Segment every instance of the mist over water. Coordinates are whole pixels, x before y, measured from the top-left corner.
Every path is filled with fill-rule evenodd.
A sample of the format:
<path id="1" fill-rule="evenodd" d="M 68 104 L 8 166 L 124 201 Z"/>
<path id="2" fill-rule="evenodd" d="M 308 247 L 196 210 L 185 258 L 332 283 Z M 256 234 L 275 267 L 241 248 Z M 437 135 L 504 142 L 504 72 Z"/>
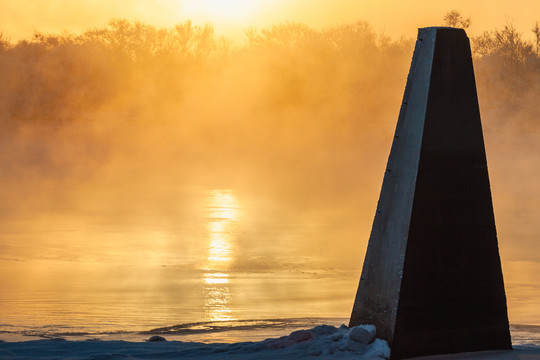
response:
<path id="1" fill-rule="evenodd" d="M 94 329 L 144 329 L 187 322 L 310 316 L 349 317 L 412 54 L 413 41 L 386 38 L 362 22 L 315 30 L 300 24 L 285 24 L 247 33 L 248 44 L 239 48 L 214 35 L 211 27 L 197 27 L 188 22 L 167 30 L 140 23 L 116 20 L 108 26 L 76 36 L 39 34 L 15 44 L 0 40 L 0 187 L 0 313 L 6 323 L 21 326 L 91 323 Z M 530 51 L 525 60 L 509 59 L 489 48 L 474 59 L 511 322 L 540 325 L 538 309 L 540 261 L 537 239 L 540 189 L 537 181 L 539 149 L 538 106 L 540 64 L 538 54 Z"/>

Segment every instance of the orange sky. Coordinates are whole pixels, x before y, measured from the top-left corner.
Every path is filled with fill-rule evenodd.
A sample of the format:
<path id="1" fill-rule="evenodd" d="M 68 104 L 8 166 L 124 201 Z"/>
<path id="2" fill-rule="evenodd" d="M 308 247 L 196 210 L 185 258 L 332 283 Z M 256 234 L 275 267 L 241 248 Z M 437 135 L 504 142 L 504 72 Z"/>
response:
<path id="1" fill-rule="evenodd" d="M 196 23 L 212 22 L 219 33 L 238 39 L 242 38 L 243 30 L 250 26 L 262 27 L 285 21 L 299 21 L 314 27 L 325 26 L 362 19 L 368 21 L 378 30 L 383 30 L 388 34 L 394 36 L 405 35 L 411 37 L 416 37 L 416 28 L 433 25 L 439 25 L 445 13 L 452 9 L 460 9 L 464 15 L 472 18 L 473 24 L 469 32 L 474 35 L 482 31 L 500 27 L 510 20 L 523 33 L 528 35 L 535 21 L 540 21 L 540 2 L 536 0 L 509 1 L 465 0 L 442 1 L 422 0 L 401 1 L 395 0 L 370 1 L 364 0 L 149 0 L 35 0 L 22 2 L 18 0 L 0 0 L 0 31 L 10 39 L 15 40 L 31 35 L 33 31 L 57 32 L 65 30 L 69 32 L 77 33 L 93 27 L 103 26 L 110 18 L 122 18 L 137 19 L 156 25 L 169 26 L 191 18 Z"/>

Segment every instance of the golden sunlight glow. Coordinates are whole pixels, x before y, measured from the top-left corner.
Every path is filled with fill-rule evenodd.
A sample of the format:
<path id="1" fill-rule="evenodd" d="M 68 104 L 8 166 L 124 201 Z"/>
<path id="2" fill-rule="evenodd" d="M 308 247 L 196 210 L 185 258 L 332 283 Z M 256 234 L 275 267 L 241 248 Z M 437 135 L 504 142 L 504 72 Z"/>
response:
<path id="1" fill-rule="evenodd" d="M 229 288 L 221 284 L 217 284 L 214 286 L 210 286 L 205 289 L 205 304 L 204 302 L 205 310 L 205 316 L 207 321 L 220 321 L 235 320 L 232 314 L 230 307 L 231 294 Z"/>
<path id="2" fill-rule="evenodd" d="M 218 190 L 213 192 L 212 205 L 210 209 L 210 215 L 213 219 L 220 220 L 226 220 L 231 221 L 236 219 L 238 215 L 238 206 L 236 198 L 232 194 L 230 190 Z"/>
<path id="3" fill-rule="evenodd" d="M 210 230 L 210 239 L 208 260 L 211 262 L 229 262 L 232 260 L 231 255 L 231 245 L 230 240 L 227 233 L 225 224 L 222 222 L 210 222 L 208 226 L 209 226 Z"/>
<path id="4" fill-rule="evenodd" d="M 217 270 L 220 272 L 210 272 L 204 274 L 204 302 L 206 320 L 211 321 L 218 321 L 235 320 L 230 307 L 231 293 L 227 285 L 229 284 L 229 275 L 225 272 L 234 258 L 233 249 L 236 223 L 239 219 L 239 203 L 231 190 L 215 190 L 209 192 L 208 213 L 208 225 L 209 235 L 208 254 L 206 263 L 204 267 L 207 270 Z"/>
<path id="5" fill-rule="evenodd" d="M 230 190 L 218 190 L 210 192 L 209 219 L 208 225 L 209 233 L 209 238 L 208 253 L 206 269 L 221 269 L 233 260 L 233 236 L 234 224 L 238 219 L 238 205 L 236 199 Z"/>
<path id="6" fill-rule="evenodd" d="M 496 6 L 486 8 L 486 1 L 473 2 L 466 0 L 444 0 L 428 2 L 421 0 L 408 1 L 388 0 L 381 1 L 321 0 L 136 0 L 117 0 L 113 1 L 101 0 L 78 2 L 66 0 L 37 0 L 21 2 L 20 0 L 0 0 L 0 16 L 1 32 L 15 40 L 30 36 L 37 30 L 48 32 L 59 32 L 65 30 L 71 33 L 78 33 L 102 24 L 113 18 L 137 19 L 143 22 L 168 27 L 187 20 L 193 20 L 196 24 L 213 23 L 218 34 L 244 41 L 244 30 L 251 26 L 262 28 L 287 21 L 304 23 L 312 27 L 325 27 L 345 22 L 352 22 L 365 19 L 377 29 L 384 30 L 386 34 L 396 37 L 403 35 L 414 38 L 418 27 L 440 25 L 444 13 L 452 9 L 459 9 L 473 20 L 472 33 L 476 35 L 510 19 L 518 29 L 526 33 L 538 19 L 536 14 L 540 11 L 540 3 L 536 0 L 521 0 L 518 7 L 512 2 L 499 1 Z"/>
<path id="7" fill-rule="evenodd" d="M 187 2 L 184 9 L 188 14 L 192 14 L 197 17 L 204 17 L 216 22 L 233 22 L 247 19 L 253 16 L 260 9 L 262 1 L 250 0 L 192 0 Z"/>
<path id="8" fill-rule="evenodd" d="M 229 283 L 228 274 L 217 273 L 213 273 L 211 274 L 205 274 L 204 276 L 204 280 L 206 284 L 225 284 Z"/>
<path id="9" fill-rule="evenodd" d="M 282 0 L 0 0 L 0 283 L 0 342 L 15 326 L 34 330 L 36 325 L 74 324 L 61 332 L 97 333 L 179 323 L 241 319 L 314 316 L 337 318 L 348 315 L 357 286 L 382 179 L 399 112 L 418 28 L 442 25 L 445 14 L 454 8 L 473 23 L 467 31 L 472 45 L 486 43 L 475 52 L 474 64 L 486 143 L 511 323 L 540 325 L 540 182 L 540 106 L 540 68 L 540 39 L 531 30 L 540 19 L 540 0 L 514 2 L 455 0 L 426 1 Z M 514 68 L 519 76 L 506 76 Z"/>

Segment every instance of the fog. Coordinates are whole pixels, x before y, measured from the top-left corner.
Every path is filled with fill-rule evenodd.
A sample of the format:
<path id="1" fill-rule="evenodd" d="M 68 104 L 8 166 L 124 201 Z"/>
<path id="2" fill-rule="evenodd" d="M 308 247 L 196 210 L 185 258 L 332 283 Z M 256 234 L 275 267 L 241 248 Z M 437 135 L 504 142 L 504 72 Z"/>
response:
<path id="1" fill-rule="evenodd" d="M 3 133 L 2 150 L 3 186 L 2 213 L 10 217 L 26 217 L 61 208 L 101 213 L 111 224 L 142 212 L 181 221 L 184 213 L 192 213 L 188 189 L 194 187 L 235 189 L 256 202 L 272 201 L 300 216 L 314 208 L 325 208 L 337 223 L 325 221 L 327 226 L 343 226 L 343 221 L 360 222 L 369 228 L 372 205 L 376 199 L 380 171 L 383 167 L 410 57 L 411 41 L 397 41 L 377 35 L 365 22 L 316 31 L 301 24 L 285 24 L 249 33 L 249 46 L 238 48 L 215 36 L 211 27 L 197 27 L 187 22 L 168 30 L 139 23 L 115 19 L 108 27 L 90 31 L 79 36 L 37 34 L 30 40 L 4 46 L 1 56 L 3 85 L 0 91 Z M 357 239 L 350 239 L 336 249 L 328 239 L 313 239 L 317 253 L 329 246 L 337 254 L 347 254 Z M 350 209 L 349 214 L 331 214 L 336 205 Z"/>
<path id="2" fill-rule="evenodd" d="M 215 35 L 211 26 L 196 26 L 188 21 L 167 29 L 128 20 L 112 20 L 108 25 L 75 35 L 35 33 L 34 37 L 14 43 L 0 37 L 0 185 L 1 257 L 7 262 L 51 259 L 71 262 L 126 263 L 151 260 L 157 265 L 197 267 L 209 248 L 200 241 L 208 232 L 202 224 L 209 206 L 208 191 L 234 192 L 240 213 L 233 219 L 235 240 L 233 269 L 247 271 L 306 265 L 360 271 L 413 50 L 414 39 L 386 37 L 363 21 L 315 30 L 298 22 L 246 30 L 246 44 L 241 46 Z M 540 197 L 539 174 L 540 57 L 537 49 L 509 26 L 472 39 L 476 76 L 503 263 L 517 262 L 540 263 L 538 209 Z"/>

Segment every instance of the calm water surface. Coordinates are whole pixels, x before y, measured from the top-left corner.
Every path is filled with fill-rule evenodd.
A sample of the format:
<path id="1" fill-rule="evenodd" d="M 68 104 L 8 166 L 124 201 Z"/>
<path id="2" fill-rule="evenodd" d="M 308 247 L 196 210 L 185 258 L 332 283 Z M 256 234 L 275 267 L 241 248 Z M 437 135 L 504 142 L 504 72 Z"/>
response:
<path id="1" fill-rule="evenodd" d="M 68 333 L 130 332 L 188 323 L 262 319 L 321 317 L 346 318 L 351 306 L 359 273 L 354 269 L 337 269 L 324 265 L 324 252 L 317 258 L 317 252 L 302 252 L 309 244 L 309 237 L 321 237 L 312 223 L 319 220 L 309 217 L 298 219 L 268 208 L 263 217 L 253 217 L 235 192 L 228 189 L 194 189 L 190 195 L 189 213 L 183 212 L 176 222 L 156 216 L 143 212 L 144 222 L 136 218 L 109 221 L 89 212 L 60 211 L 44 213 L 31 219 L 14 219 L 2 236 L 10 255 L 0 259 L 2 286 L 4 290 L 0 294 L 1 331 L 5 334 L 22 333 L 29 335 Z"/>
<path id="2" fill-rule="evenodd" d="M 86 194 L 91 201 L 68 207 L 38 209 L 30 215 L 4 218 L 1 236 L 2 252 L 0 259 L 0 339 L 20 339 L 29 336 L 112 336 L 141 340 L 140 333 L 163 327 L 167 336 L 199 337 L 204 332 L 208 341 L 232 341 L 282 335 L 293 329 L 325 323 L 337 325 L 347 321 L 357 286 L 365 243 L 356 239 L 367 238 L 369 227 L 345 217 L 352 210 L 345 208 L 287 208 L 283 203 L 244 194 L 230 189 L 191 188 L 178 193 L 171 191 L 171 199 L 163 199 L 166 208 L 149 205 L 133 209 L 128 205 L 113 209 L 107 207 L 110 195 Z M 504 263 L 511 322 L 520 324 L 540 324 L 537 280 L 539 268 L 537 263 Z M 514 335 L 526 338 L 531 331 L 520 332 L 514 329 Z M 145 205 L 143 193 L 137 202 Z"/>

